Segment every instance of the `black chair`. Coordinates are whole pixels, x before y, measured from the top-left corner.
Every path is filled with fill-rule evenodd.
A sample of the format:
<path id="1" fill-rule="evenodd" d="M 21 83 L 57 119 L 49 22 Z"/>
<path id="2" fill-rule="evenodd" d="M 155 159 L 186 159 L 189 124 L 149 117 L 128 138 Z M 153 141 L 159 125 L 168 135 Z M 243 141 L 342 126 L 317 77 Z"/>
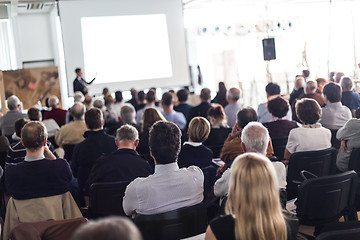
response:
<path id="1" fill-rule="evenodd" d="M 67 145 L 63 145 L 62 148 L 63 148 L 65 153 L 64 158 L 65 159 L 70 163 L 72 159 L 72 156 L 75 145 L 73 144 L 65 144 Z"/>
<path id="2" fill-rule="evenodd" d="M 52 137 L 48 137 L 48 139 L 47 139 L 50 143 L 51 141 L 51 145 L 52 144 L 54 148 L 58 148 L 59 147 L 56 143 L 55 138 L 53 135 Z"/>
<path id="3" fill-rule="evenodd" d="M 210 165 L 210 166 L 203 168 L 202 169 L 204 176 L 204 200 L 206 199 L 211 188 L 213 187 L 216 180 L 216 171 L 215 167 L 214 167 Z"/>
<path id="4" fill-rule="evenodd" d="M 355 198 L 355 192 L 357 185 L 357 175 L 353 170 L 348 172 L 334 175 L 308 179 L 303 182 L 300 186 L 298 195 L 296 212 L 300 222 L 303 225 L 316 226 L 315 236 L 319 230 L 323 226 L 330 223 L 337 222 L 341 216 L 345 216 L 346 221 L 348 215 L 352 211 Z"/>
<path id="5" fill-rule="evenodd" d="M 213 158 L 219 158 L 220 156 L 221 150 L 223 147 L 223 145 L 219 145 L 217 146 L 207 146 L 208 148 L 212 150 L 213 154 Z"/>
<path id="6" fill-rule="evenodd" d="M 336 135 L 338 130 L 331 130 L 330 128 L 331 134 L 331 143 L 332 147 L 336 149 L 340 149 L 341 141 L 336 138 Z"/>
<path id="7" fill-rule="evenodd" d="M 152 215 L 145 215 L 137 214 L 134 221 L 137 226 L 141 232 L 143 236 L 144 240 L 176 240 L 193 236 L 206 232 L 207 223 L 206 208 L 202 203 L 193 206 L 187 207 L 182 208 L 164 213 Z"/>
<path id="8" fill-rule="evenodd" d="M 278 158 L 276 159 L 283 160 L 284 158 L 284 154 L 286 146 L 288 139 L 287 137 L 283 138 L 277 138 L 271 139 L 274 152 L 274 155 Z"/>
<path id="9" fill-rule="evenodd" d="M 297 152 L 291 155 L 289 162 L 288 169 L 287 184 L 286 191 L 287 189 L 288 199 L 296 198 L 297 194 L 297 190 L 298 186 L 303 180 L 300 174 L 302 170 L 306 170 L 318 176 L 326 176 L 335 173 L 336 165 L 336 155 L 337 153 L 335 148 L 324 149 L 326 150 L 313 151 Z"/>
<path id="10" fill-rule="evenodd" d="M 358 175 L 358 182 L 360 183 L 360 152 L 360 148 L 353 148 L 351 154 L 349 161 L 349 165 L 348 169 L 350 170 L 354 170 Z M 360 184 L 359 184 L 358 183 L 356 194 L 355 208 L 358 210 L 360 210 Z"/>
<path id="11" fill-rule="evenodd" d="M 120 181 L 122 182 L 100 183 L 94 183 L 90 186 L 89 195 L 89 213 L 91 218 L 96 218 L 105 216 L 114 215 L 126 216 L 123 209 L 122 205 L 123 199 L 127 185 L 132 181 Z"/>
<path id="12" fill-rule="evenodd" d="M 325 227 L 324 228 L 322 232 L 314 239 L 318 240 L 344 240 L 342 239 L 351 240 L 359 240 L 360 238 L 360 222 L 355 221 L 357 222 L 341 222 L 334 224 L 330 224 Z"/>

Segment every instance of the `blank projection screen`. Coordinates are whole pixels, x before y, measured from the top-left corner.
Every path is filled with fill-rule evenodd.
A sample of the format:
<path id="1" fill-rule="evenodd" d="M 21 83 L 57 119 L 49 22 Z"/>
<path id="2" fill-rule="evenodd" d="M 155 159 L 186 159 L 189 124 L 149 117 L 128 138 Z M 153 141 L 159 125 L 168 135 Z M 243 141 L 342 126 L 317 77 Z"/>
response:
<path id="1" fill-rule="evenodd" d="M 89 86 L 91 94 L 100 94 L 103 88 L 107 87 L 113 92 L 117 90 L 128 90 L 133 87 L 139 89 L 154 87 L 165 87 L 190 85 L 186 53 L 181 0 L 94 0 L 85 0 L 71 1 L 59 0 L 59 8 L 63 37 L 69 95 L 73 96 L 73 81 L 75 77 L 74 69 L 78 67 L 82 68 L 85 74 L 85 79 L 89 81 L 96 76 L 96 80 Z"/>

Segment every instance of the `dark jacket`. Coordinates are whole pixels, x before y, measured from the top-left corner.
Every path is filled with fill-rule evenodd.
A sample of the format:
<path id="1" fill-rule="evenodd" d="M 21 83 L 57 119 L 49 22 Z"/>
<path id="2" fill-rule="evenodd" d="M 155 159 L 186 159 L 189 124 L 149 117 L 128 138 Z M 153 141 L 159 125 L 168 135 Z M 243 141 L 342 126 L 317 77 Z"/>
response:
<path id="1" fill-rule="evenodd" d="M 173 110 L 183 113 L 186 119 L 189 119 L 189 115 L 190 111 L 192 108 L 192 106 L 186 103 L 181 103 L 173 108 L 175 109 Z"/>
<path id="2" fill-rule="evenodd" d="M 294 128 L 297 128 L 298 126 L 296 122 L 295 121 L 283 120 L 276 120 L 278 121 L 268 122 L 263 124 L 268 130 L 269 134 L 272 139 L 284 138 L 289 136 L 289 132 Z"/>
<path id="3" fill-rule="evenodd" d="M 342 92 L 342 96 L 341 100 L 342 104 L 346 106 L 351 110 L 355 110 L 359 108 L 360 106 L 360 95 L 354 91 L 344 91 L 346 92 Z"/>
<path id="4" fill-rule="evenodd" d="M 114 137 L 106 134 L 103 129 L 98 131 L 86 131 L 84 134 L 85 140 L 75 146 L 72 157 L 72 168 L 74 177 L 78 178 L 79 187 L 86 195 L 85 184 L 89 176 L 91 170 L 94 163 L 101 155 L 115 151 L 117 148 Z"/>
<path id="5" fill-rule="evenodd" d="M 202 102 L 202 103 L 197 106 L 196 106 L 191 109 L 189 113 L 189 117 L 187 122 L 190 123 L 191 119 L 197 116 L 201 116 L 202 117 L 207 118 L 209 108 L 211 107 L 211 104 L 207 102 Z"/>
<path id="6" fill-rule="evenodd" d="M 178 164 L 180 168 L 184 167 L 188 167 L 193 165 L 202 168 L 209 166 L 212 162 L 213 154 L 212 150 L 203 145 L 198 146 L 196 147 L 188 144 L 184 144 L 180 152 L 178 159 Z"/>

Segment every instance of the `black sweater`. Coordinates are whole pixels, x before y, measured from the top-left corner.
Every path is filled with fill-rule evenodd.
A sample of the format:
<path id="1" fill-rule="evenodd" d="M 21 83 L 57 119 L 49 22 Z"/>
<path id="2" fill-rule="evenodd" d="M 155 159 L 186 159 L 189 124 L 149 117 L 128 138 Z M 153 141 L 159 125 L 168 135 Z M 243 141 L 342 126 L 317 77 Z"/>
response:
<path id="1" fill-rule="evenodd" d="M 184 167 L 188 167 L 193 165 L 202 168 L 209 166 L 212 162 L 213 154 L 212 150 L 203 145 L 196 147 L 188 144 L 184 144 L 186 145 L 183 145 L 180 153 L 178 159 L 178 164 L 180 168 Z"/>

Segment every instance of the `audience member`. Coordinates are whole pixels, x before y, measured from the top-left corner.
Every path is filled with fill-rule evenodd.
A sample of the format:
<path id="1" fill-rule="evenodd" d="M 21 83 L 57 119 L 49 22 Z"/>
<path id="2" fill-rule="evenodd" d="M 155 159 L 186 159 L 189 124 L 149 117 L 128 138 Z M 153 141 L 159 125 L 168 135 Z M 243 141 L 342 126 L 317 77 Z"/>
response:
<path id="1" fill-rule="evenodd" d="M 128 124 L 134 127 L 139 131 L 141 131 L 141 127 L 140 126 L 136 124 L 136 115 L 135 108 L 130 104 L 125 104 L 120 110 L 120 119 L 123 125 Z"/>
<path id="2" fill-rule="evenodd" d="M 22 108 L 22 104 L 17 96 L 13 95 L 7 99 L 7 106 L 9 110 L 7 113 L 0 118 L 0 129 L 3 136 L 7 136 L 10 137 L 15 131 L 14 126 L 14 122 L 19 119 L 23 118 L 27 119 L 27 115 L 21 112 Z"/>
<path id="3" fill-rule="evenodd" d="M 341 103 L 346 106 L 352 111 L 353 111 L 359 108 L 360 106 L 360 95 L 353 90 L 353 84 L 352 80 L 348 77 L 342 77 L 340 84 L 341 82 L 342 92 Z"/>
<path id="4" fill-rule="evenodd" d="M 206 118 L 207 118 L 207 114 L 210 107 L 211 107 L 210 100 L 211 96 L 211 92 L 210 89 L 206 88 L 204 88 L 201 90 L 200 97 L 201 103 L 198 105 L 192 108 L 189 113 L 189 117 L 188 122 L 190 122 L 193 117 L 200 116 Z"/>
<path id="5" fill-rule="evenodd" d="M 85 110 L 85 106 L 81 103 L 77 102 L 71 108 L 71 114 L 74 119 L 74 121 L 61 127 L 60 129 L 55 136 L 55 141 L 58 146 L 69 145 L 77 144 L 78 143 L 84 140 L 83 133 L 87 130 L 86 125 L 84 119 Z"/>
<path id="6" fill-rule="evenodd" d="M 234 239 L 251 240 L 256 239 L 277 240 L 281 239 L 296 240 L 298 224 L 294 216 L 290 218 L 291 214 L 282 211 L 274 168 L 268 159 L 261 155 L 253 153 L 248 153 L 238 157 L 234 162 L 232 169 L 229 192 L 229 196 L 227 201 L 225 210 L 228 215 L 222 216 L 212 221 L 207 229 L 205 237 L 206 240 L 219 239 L 236 240 Z"/>
<path id="7" fill-rule="evenodd" d="M 183 113 L 175 111 L 173 108 L 174 107 L 173 102 L 173 96 L 171 93 L 167 92 L 163 94 L 161 103 L 162 109 L 161 113 L 162 113 L 166 120 L 175 123 L 180 129 L 184 129 L 186 126 L 186 119 Z"/>
<path id="8" fill-rule="evenodd" d="M 137 111 L 137 121 L 136 119 L 137 124 L 141 124 L 142 122 L 142 116 L 145 110 L 149 108 L 154 108 L 160 111 L 161 109 L 155 105 L 156 101 L 156 95 L 154 91 L 150 90 L 149 90 L 145 97 L 146 99 L 146 106 L 143 108 Z"/>
<path id="9" fill-rule="evenodd" d="M 304 94 L 305 80 L 302 76 L 297 76 L 295 82 L 294 88 L 290 95 L 289 102 L 290 106 L 291 106 L 296 103 L 295 102 L 296 99 L 300 99 L 305 93 Z"/>
<path id="10" fill-rule="evenodd" d="M 190 108 L 191 110 L 192 106 L 187 103 L 189 93 L 188 90 L 184 89 L 182 89 L 177 92 L 177 96 L 179 103 L 177 106 L 174 106 L 174 110 L 179 112 L 183 113 L 186 119 L 189 119 Z"/>
<path id="11" fill-rule="evenodd" d="M 331 82 L 324 86 L 323 92 L 324 98 L 326 105 L 322 110 L 322 116 L 320 122 L 324 127 L 333 130 L 337 130 L 345 125 L 348 120 L 352 118 L 351 111 L 346 106 L 342 105 L 341 100 L 341 86 L 336 83 Z"/>
<path id="12" fill-rule="evenodd" d="M 137 95 L 137 104 L 135 108 L 136 112 L 141 109 L 143 109 L 146 105 L 146 98 L 145 100 L 146 95 L 144 91 L 139 91 Z"/>
<path id="13" fill-rule="evenodd" d="M 58 97 L 53 95 L 49 97 L 49 101 L 48 102 L 51 109 L 51 110 L 44 113 L 44 119 L 54 119 L 57 123 L 60 126 L 64 125 L 66 121 L 66 115 L 67 111 L 63 109 L 59 108 L 59 101 Z"/>
<path id="14" fill-rule="evenodd" d="M 184 167 L 188 167 L 192 165 L 202 168 L 209 166 L 212 162 L 213 154 L 212 150 L 211 150 L 202 144 L 207 138 L 210 132 L 210 123 L 205 118 L 201 117 L 194 117 L 189 124 L 188 131 L 188 141 L 184 142 L 179 155 L 178 160 L 178 164 L 180 168 Z"/>
<path id="15" fill-rule="evenodd" d="M 74 103 L 78 102 L 83 103 L 85 100 L 85 98 L 82 92 L 80 91 L 76 91 L 74 94 Z M 66 113 L 66 117 L 65 124 L 67 124 L 75 120 L 73 118 L 71 115 L 71 108 L 69 108 Z"/>
<path id="16" fill-rule="evenodd" d="M 138 101 L 137 97 L 138 93 L 136 89 L 132 88 L 131 87 L 130 92 L 132 97 L 130 97 L 132 98 L 125 103 L 130 103 L 136 110 L 137 104 L 138 106 Z"/>
<path id="17" fill-rule="evenodd" d="M 226 105 L 224 109 L 227 119 L 228 126 L 232 128 L 235 125 L 236 121 L 236 115 L 239 110 L 241 110 L 241 107 L 239 103 L 240 95 L 240 90 L 237 88 L 230 88 L 227 93 L 227 99 L 228 105 Z"/>
<path id="18" fill-rule="evenodd" d="M 141 234 L 135 225 L 132 221 L 124 217 L 109 217 L 97 220 L 92 220 L 87 223 L 82 225 L 75 233 L 71 240 L 142 240 Z"/>
<path id="19" fill-rule="evenodd" d="M 106 134 L 103 129 L 104 121 L 102 113 L 100 109 L 94 108 L 85 113 L 85 122 L 88 129 L 84 134 L 85 140 L 81 142 L 76 145 L 73 151 L 72 158 L 72 168 L 74 177 L 78 178 L 79 187 L 83 194 L 87 194 L 86 183 L 89 177 L 90 172 L 96 159 L 100 157 L 103 153 L 111 153 L 117 149 L 115 142 L 114 137 Z"/>
<path id="20" fill-rule="evenodd" d="M 309 81 L 310 71 L 308 70 L 303 70 L 302 73 L 302 75 L 307 83 L 308 79 Z"/>
<path id="21" fill-rule="evenodd" d="M 317 78 L 316 81 L 318 86 L 316 92 L 316 93 L 321 94 L 322 94 L 323 90 L 323 88 L 327 83 L 326 79 L 322 78 Z"/>
<path id="22" fill-rule="evenodd" d="M 267 149 L 270 142 L 270 138 L 269 134 L 267 130 L 261 123 L 255 122 L 250 122 L 243 130 L 241 134 L 242 143 L 241 144 L 245 152 L 251 152 L 260 154 L 266 156 Z M 220 197 L 224 197 L 228 195 L 229 188 L 229 184 L 232 168 L 228 168 L 220 179 L 215 182 L 214 188 L 214 192 L 215 196 Z M 282 162 L 274 161 L 272 163 L 274 167 L 277 179 L 278 188 L 282 189 L 286 189 L 286 171 L 285 166 Z"/>
<path id="23" fill-rule="evenodd" d="M 220 104 L 216 104 L 209 108 L 208 113 L 208 118 L 211 124 L 211 127 L 216 129 L 217 128 L 229 128 L 229 126 L 227 123 L 226 115 L 225 114 L 224 109 Z"/>
<path id="24" fill-rule="evenodd" d="M 224 82 L 219 82 L 218 84 L 219 90 L 216 95 L 214 99 L 210 102 L 215 103 L 222 105 L 224 107 L 228 104 L 226 94 L 227 94 L 227 90 L 225 86 Z"/>
<path id="25" fill-rule="evenodd" d="M 40 122 L 28 122 L 23 128 L 21 132 L 21 142 L 26 149 L 26 156 L 24 161 L 15 165 L 8 165 L 5 172 L 5 183 L 7 191 L 15 200 L 22 200 L 34 198 L 47 197 L 62 194 L 69 191 L 70 187 L 69 184 L 73 175 L 72 174 L 69 166 L 65 159 L 57 159 L 47 147 L 47 134 L 45 126 Z"/>
<path id="26" fill-rule="evenodd" d="M 262 124 L 268 129 L 270 137 L 274 139 L 288 137 L 290 130 L 298 127 L 297 123 L 294 121 L 290 121 L 286 119 L 286 115 L 289 110 L 289 105 L 287 101 L 282 97 L 278 96 L 274 98 L 270 100 L 269 100 L 267 105 L 269 113 L 272 115 L 272 121 L 265 123 Z"/>
<path id="27" fill-rule="evenodd" d="M 315 81 L 310 80 L 306 82 L 305 95 L 304 94 L 302 98 L 311 98 L 317 101 L 322 108 L 325 105 L 324 100 L 321 94 L 316 93 L 317 89 L 317 82 Z"/>
<path id="28" fill-rule="evenodd" d="M 104 103 L 105 105 L 105 110 L 103 113 L 104 118 L 105 122 L 105 124 L 112 124 L 118 122 L 118 115 L 114 110 L 114 106 L 115 100 L 110 93 L 104 97 L 105 101 Z"/>
<path id="29" fill-rule="evenodd" d="M 335 81 L 336 83 L 340 83 L 341 78 L 345 75 L 343 72 L 337 72 L 335 76 Z"/>
<path id="30" fill-rule="evenodd" d="M 96 160 L 92 168 L 89 178 L 88 186 L 91 186 L 91 183 L 102 182 L 131 181 L 138 177 L 147 177 L 152 173 L 152 169 L 147 161 L 140 157 L 136 150 L 139 141 L 137 129 L 132 126 L 128 125 L 124 125 L 117 130 L 115 141 L 118 149 L 111 153 L 105 155 Z"/>
<path id="31" fill-rule="evenodd" d="M 303 125 L 299 128 L 295 128 L 290 131 L 284 155 L 284 159 L 289 160 L 291 155 L 296 152 L 321 150 L 326 149 L 331 147 L 331 131 L 321 126 L 319 122 L 322 115 L 322 111 L 320 105 L 314 99 L 304 98 L 297 102 L 295 107 L 297 116 Z M 333 82 L 328 84 L 334 84 Z"/>
<path id="32" fill-rule="evenodd" d="M 115 102 L 112 107 L 117 117 L 117 121 L 121 121 L 119 120 L 120 116 L 120 111 L 122 107 L 123 105 L 124 107 L 123 96 L 121 91 L 116 91 L 115 94 Z"/>
<path id="33" fill-rule="evenodd" d="M 117 120 L 116 114 L 105 106 L 105 103 L 103 99 L 97 99 L 93 102 L 93 106 L 96 108 L 100 109 L 102 111 L 104 120 L 105 121 L 105 125 L 110 124 L 110 125 L 116 122 Z M 112 95 L 107 95 L 110 96 Z"/>
<path id="34" fill-rule="evenodd" d="M 29 120 L 24 118 L 19 118 L 21 119 L 16 120 L 14 124 L 14 127 L 15 131 L 13 135 L 11 136 L 11 140 L 10 142 L 11 144 L 16 142 L 20 141 L 21 137 L 21 131 L 24 125 L 29 122 Z"/>
<path id="35" fill-rule="evenodd" d="M 87 111 L 93 107 L 92 96 L 90 95 L 85 95 L 85 98 L 84 103 L 86 108 L 86 112 Z"/>
<path id="36" fill-rule="evenodd" d="M 56 133 L 60 128 L 59 126 L 54 119 L 47 119 L 42 121 L 42 119 L 42 116 L 40 110 L 36 108 L 30 108 L 27 113 L 28 117 L 31 121 L 40 121 L 44 124 L 46 128 L 48 133 L 48 137 L 54 137 Z"/>
<path id="37" fill-rule="evenodd" d="M 127 186 L 123 203 L 124 210 L 127 215 L 131 215 L 136 212 L 136 213 L 149 215 L 171 211 L 180 208 L 194 205 L 203 201 L 203 187 L 204 177 L 201 169 L 195 166 L 179 169 L 177 162 L 178 155 L 180 151 L 181 139 L 181 131 L 174 123 L 162 121 L 158 121 L 150 128 L 149 141 L 150 152 L 155 160 L 155 173 L 146 178 L 137 178 Z"/>
<path id="38" fill-rule="evenodd" d="M 334 75 L 335 77 L 336 72 L 330 72 L 329 75 L 329 80 L 327 81 L 331 82 L 335 82 Z"/>

